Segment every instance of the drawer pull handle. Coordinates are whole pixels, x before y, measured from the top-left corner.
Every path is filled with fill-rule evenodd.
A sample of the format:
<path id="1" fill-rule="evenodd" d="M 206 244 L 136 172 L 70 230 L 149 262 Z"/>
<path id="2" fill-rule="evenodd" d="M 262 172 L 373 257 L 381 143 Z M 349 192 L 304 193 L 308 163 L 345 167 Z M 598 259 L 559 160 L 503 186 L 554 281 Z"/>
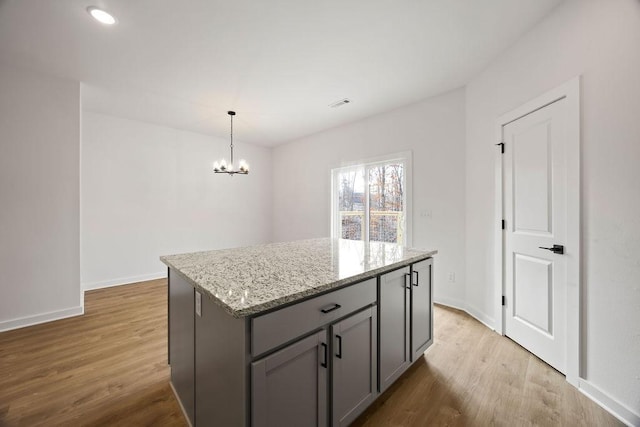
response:
<path id="1" fill-rule="evenodd" d="M 321 345 L 323 348 L 323 362 L 321 362 L 321 366 L 325 368 L 327 368 L 327 344 L 323 342 L 322 341 Z"/>
<path id="2" fill-rule="evenodd" d="M 338 341 L 338 349 L 336 355 L 336 357 L 341 359 L 342 357 L 342 338 L 340 335 L 336 335 L 336 337 Z"/>
<path id="3" fill-rule="evenodd" d="M 326 314 L 327 313 L 331 312 L 340 308 L 342 306 L 336 303 L 332 305 L 334 306 L 321 309 L 321 312 Z"/>
<path id="4" fill-rule="evenodd" d="M 413 283 L 413 286 L 418 286 L 419 284 L 419 272 L 416 270 L 414 270 L 413 273 L 415 273 L 415 283 Z"/>
<path id="5" fill-rule="evenodd" d="M 405 289 L 411 289 L 411 286 L 407 286 L 407 279 L 408 277 L 410 282 L 411 280 L 411 274 L 409 273 L 405 273 L 405 277 L 404 284 Z"/>

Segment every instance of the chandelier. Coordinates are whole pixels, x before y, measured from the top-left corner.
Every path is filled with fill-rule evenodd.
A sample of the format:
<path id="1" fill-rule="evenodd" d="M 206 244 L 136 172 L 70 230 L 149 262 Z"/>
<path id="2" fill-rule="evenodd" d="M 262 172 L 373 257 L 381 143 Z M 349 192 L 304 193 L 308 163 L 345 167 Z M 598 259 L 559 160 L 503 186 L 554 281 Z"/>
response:
<path id="1" fill-rule="evenodd" d="M 224 173 L 228 174 L 232 176 L 235 174 L 243 174 L 245 175 L 249 173 L 249 166 L 244 160 L 240 160 L 239 167 L 236 171 L 234 168 L 233 163 L 234 159 L 233 150 L 233 117 L 236 113 L 233 111 L 228 111 L 231 121 L 230 146 L 230 162 L 231 163 L 227 164 L 224 158 L 219 162 L 214 162 L 213 169 L 215 173 Z"/>

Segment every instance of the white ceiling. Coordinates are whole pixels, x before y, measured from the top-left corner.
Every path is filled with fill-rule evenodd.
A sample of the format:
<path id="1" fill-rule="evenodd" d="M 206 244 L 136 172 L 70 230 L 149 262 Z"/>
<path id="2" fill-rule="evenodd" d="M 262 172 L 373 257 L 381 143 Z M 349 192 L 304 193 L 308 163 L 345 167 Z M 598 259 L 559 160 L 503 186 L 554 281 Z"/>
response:
<path id="1" fill-rule="evenodd" d="M 271 146 L 405 105 L 464 85 L 490 61 L 563 0 L 187 0 L 0 0 L 0 62 L 83 81 L 83 109 L 215 135 L 227 136 L 229 123 L 226 110 L 237 110 L 235 136 L 242 141 Z M 111 28 L 96 23 L 85 10 L 93 4 L 113 13 L 120 22 Z M 333 110 L 327 105 L 346 96 L 353 103 Z"/>

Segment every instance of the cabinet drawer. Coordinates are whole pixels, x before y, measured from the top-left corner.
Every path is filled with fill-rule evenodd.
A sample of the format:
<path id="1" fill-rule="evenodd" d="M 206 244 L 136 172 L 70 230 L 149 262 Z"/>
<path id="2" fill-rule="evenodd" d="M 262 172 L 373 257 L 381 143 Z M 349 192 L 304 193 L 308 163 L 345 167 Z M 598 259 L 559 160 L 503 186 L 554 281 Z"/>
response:
<path id="1" fill-rule="evenodd" d="M 256 356 L 318 328 L 368 305 L 376 302 L 376 278 L 373 278 L 290 306 L 261 316 L 256 317 L 251 320 L 251 355 Z"/>

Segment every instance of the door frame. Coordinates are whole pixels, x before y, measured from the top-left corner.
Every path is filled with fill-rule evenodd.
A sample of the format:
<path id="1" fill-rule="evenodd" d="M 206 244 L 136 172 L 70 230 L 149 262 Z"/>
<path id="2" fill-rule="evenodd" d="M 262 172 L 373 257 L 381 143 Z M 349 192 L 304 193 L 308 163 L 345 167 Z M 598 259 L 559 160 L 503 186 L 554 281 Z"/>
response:
<path id="1" fill-rule="evenodd" d="M 567 163 L 567 240 L 564 247 L 571 248 L 566 255 L 567 259 L 566 329 L 566 381 L 577 388 L 581 372 L 580 360 L 581 330 L 580 326 L 581 306 L 581 228 L 580 129 L 580 75 L 499 117 L 496 122 L 495 135 L 498 146 L 503 143 L 503 128 L 508 124 L 564 98 L 566 103 L 567 123 L 566 159 Z M 495 260 L 494 273 L 496 278 L 495 293 L 496 332 L 504 336 L 505 318 L 505 311 L 502 305 L 502 298 L 505 293 L 505 234 L 502 228 L 502 221 L 504 217 L 504 157 L 501 149 L 497 149 L 495 159 Z"/>

